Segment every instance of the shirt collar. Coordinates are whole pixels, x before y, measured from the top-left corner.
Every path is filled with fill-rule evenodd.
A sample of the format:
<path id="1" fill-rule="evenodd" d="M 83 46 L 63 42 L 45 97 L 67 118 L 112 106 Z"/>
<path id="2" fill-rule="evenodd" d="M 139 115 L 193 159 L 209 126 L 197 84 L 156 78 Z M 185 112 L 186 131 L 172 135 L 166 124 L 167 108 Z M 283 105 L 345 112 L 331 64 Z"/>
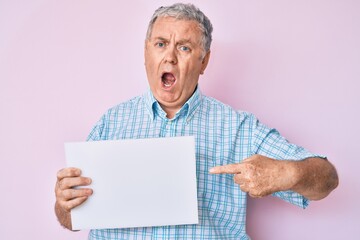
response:
<path id="1" fill-rule="evenodd" d="M 184 114 L 186 115 L 186 120 L 188 123 L 193 116 L 201 102 L 202 96 L 202 95 L 198 85 L 196 89 L 193 94 L 185 103 L 177 113 L 175 117 L 176 118 L 181 115 Z M 152 120 L 154 120 L 156 115 L 158 115 L 163 118 L 166 118 L 166 114 L 162 109 L 160 105 L 155 98 L 152 93 L 150 89 L 143 95 L 144 102 L 147 110 L 150 115 Z"/>

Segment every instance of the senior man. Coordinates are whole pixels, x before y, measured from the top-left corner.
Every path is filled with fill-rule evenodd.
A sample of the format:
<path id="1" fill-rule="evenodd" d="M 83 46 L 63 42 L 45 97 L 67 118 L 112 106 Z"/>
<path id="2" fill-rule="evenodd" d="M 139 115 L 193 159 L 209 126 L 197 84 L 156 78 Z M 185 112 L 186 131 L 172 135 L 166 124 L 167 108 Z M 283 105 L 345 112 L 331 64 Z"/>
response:
<path id="1" fill-rule="evenodd" d="M 309 200 L 318 200 L 327 196 L 338 185 L 338 177 L 335 169 L 326 158 L 315 155 L 300 147 L 289 143 L 274 129 L 269 128 L 262 124 L 250 113 L 237 111 L 215 99 L 203 95 L 198 86 L 199 76 L 204 73 L 210 58 L 212 26 L 208 18 L 197 8 L 190 4 L 176 4 L 166 7 L 161 7 L 155 11 L 149 24 L 145 42 L 145 64 L 150 90 L 141 96 L 136 97 L 107 111 L 92 130 L 88 138 L 89 141 L 165 137 L 195 135 L 197 168 L 199 224 L 121 229 L 95 229 L 90 231 L 88 239 L 250 239 L 245 230 L 246 210 L 246 194 L 255 197 L 262 197 L 271 194 L 302 207 L 306 207 Z M 80 169 L 66 168 L 59 171 L 57 175 L 55 211 L 60 223 L 68 229 L 72 229 L 70 211 L 91 197 L 92 191 L 91 187 L 73 188 L 77 186 L 87 186 L 91 184 L 91 176 L 82 176 Z"/>

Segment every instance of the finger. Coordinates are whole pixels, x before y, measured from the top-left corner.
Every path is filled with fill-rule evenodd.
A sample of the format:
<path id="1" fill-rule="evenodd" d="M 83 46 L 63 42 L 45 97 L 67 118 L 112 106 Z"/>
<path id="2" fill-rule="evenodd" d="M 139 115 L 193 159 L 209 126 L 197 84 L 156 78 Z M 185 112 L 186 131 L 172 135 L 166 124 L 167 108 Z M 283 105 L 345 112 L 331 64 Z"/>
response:
<path id="1" fill-rule="evenodd" d="M 225 173 L 230 174 L 240 174 L 242 170 L 242 165 L 241 163 L 237 163 L 235 164 L 230 164 L 221 166 L 217 166 L 210 169 L 209 172 L 209 173 L 214 174 L 221 174 Z"/>
<path id="2" fill-rule="evenodd" d="M 246 193 L 249 193 L 250 191 L 250 190 L 247 186 L 246 184 L 243 184 L 239 185 L 239 186 L 241 190 L 242 191 Z"/>
<path id="3" fill-rule="evenodd" d="M 82 189 L 68 189 L 63 191 L 59 191 L 55 194 L 57 194 L 57 199 L 62 201 L 66 201 L 77 198 L 88 197 L 92 195 L 93 191 L 93 190 L 88 188 L 84 188 Z"/>
<path id="4" fill-rule="evenodd" d="M 260 198 L 263 196 L 255 194 L 249 192 L 249 196 L 253 198 Z"/>
<path id="5" fill-rule="evenodd" d="M 74 177 L 70 178 L 63 178 L 62 180 L 58 181 L 58 189 L 59 187 L 62 191 L 63 190 L 79 186 L 85 186 L 90 185 L 92 181 L 91 178 L 85 177 Z"/>
<path id="6" fill-rule="evenodd" d="M 77 177 L 81 175 L 81 170 L 77 168 L 74 168 L 70 167 L 72 168 L 68 168 L 60 169 L 62 170 L 58 171 L 57 176 L 58 181 L 64 178 L 69 177 Z"/>
<path id="7" fill-rule="evenodd" d="M 241 185 L 245 183 L 245 179 L 244 179 L 242 174 L 235 174 L 233 180 L 234 178 L 234 181 L 236 184 Z"/>
<path id="8" fill-rule="evenodd" d="M 60 205 L 62 208 L 69 212 L 74 208 L 80 205 L 85 202 L 88 198 L 89 197 L 78 197 L 80 198 L 76 198 L 68 201 L 61 202 Z"/>
<path id="9" fill-rule="evenodd" d="M 250 190 L 248 181 L 246 179 L 245 180 L 241 174 L 235 174 L 234 177 L 234 182 L 239 185 L 240 189 L 244 192 L 249 192 Z"/>
<path id="10" fill-rule="evenodd" d="M 271 192 L 267 190 L 261 189 L 253 189 L 249 191 L 249 195 L 254 198 L 259 198 L 267 196 L 271 194 Z"/>

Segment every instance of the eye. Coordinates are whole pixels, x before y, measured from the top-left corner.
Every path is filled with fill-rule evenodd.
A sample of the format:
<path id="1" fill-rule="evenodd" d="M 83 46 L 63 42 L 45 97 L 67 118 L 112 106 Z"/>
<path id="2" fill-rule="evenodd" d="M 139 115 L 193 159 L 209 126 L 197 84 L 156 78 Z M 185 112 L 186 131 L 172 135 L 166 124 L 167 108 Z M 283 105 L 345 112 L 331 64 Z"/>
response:
<path id="1" fill-rule="evenodd" d="M 157 47 L 161 48 L 165 47 L 165 43 L 163 42 L 157 42 L 156 45 Z"/>
<path id="2" fill-rule="evenodd" d="M 183 51 L 190 51 L 190 48 L 186 46 L 180 46 L 180 50 Z"/>

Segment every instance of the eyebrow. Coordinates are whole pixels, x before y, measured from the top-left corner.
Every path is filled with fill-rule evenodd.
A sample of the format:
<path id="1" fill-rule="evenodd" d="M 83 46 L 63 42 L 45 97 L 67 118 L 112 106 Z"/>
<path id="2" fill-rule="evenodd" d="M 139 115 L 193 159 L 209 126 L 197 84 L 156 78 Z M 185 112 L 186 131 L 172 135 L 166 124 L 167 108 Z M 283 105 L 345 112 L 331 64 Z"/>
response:
<path id="1" fill-rule="evenodd" d="M 193 43 L 190 39 L 182 39 L 176 42 L 177 45 L 187 44 L 194 45 L 194 41 Z M 155 37 L 151 40 L 155 41 L 159 41 L 158 40 L 166 42 L 170 42 L 169 41 L 167 38 L 161 37 Z"/>
<path id="2" fill-rule="evenodd" d="M 189 39 L 183 39 L 179 41 L 178 40 L 178 44 L 187 44 L 194 45 L 194 43 Z"/>
<path id="3" fill-rule="evenodd" d="M 150 40 L 152 41 L 158 41 L 161 40 L 159 41 L 169 42 L 169 40 L 165 38 L 161 37 L 155 37 Z"/>

